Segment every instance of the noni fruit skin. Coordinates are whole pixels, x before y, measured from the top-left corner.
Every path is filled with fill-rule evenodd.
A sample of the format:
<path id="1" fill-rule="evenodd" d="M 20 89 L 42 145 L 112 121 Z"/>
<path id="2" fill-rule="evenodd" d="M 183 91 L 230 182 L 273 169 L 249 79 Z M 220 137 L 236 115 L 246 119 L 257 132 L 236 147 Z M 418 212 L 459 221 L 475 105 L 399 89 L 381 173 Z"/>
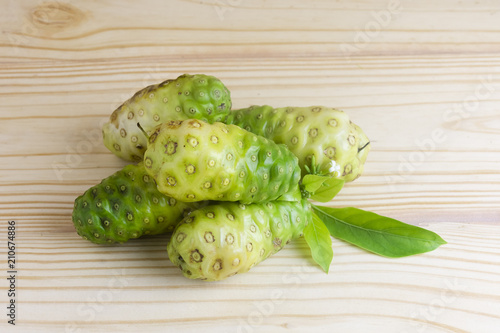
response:
<path id="1" fill-rule="evenodd" d="M 270 139 L 277 143 L 286 144 L 291 151 L 299 158 L 299 162 L 303 175 L 308 174 L 305 166 L 311 167 L 313 155 L 320 174 L 326 174 L 349 181 L 353 181 L 361 175 L 370 147 L 368 138 L 360 127 L 351 122 L 347 114 L 340 110 L 322 106 L 300 107 L 291 107 L 275 108 L 267 105 L 263 106 L 253 106 L 244 109 L 234 110 L 228 117 L 225 123 L 237 125 L 247 130 Z"/>
<path id="2" fill-rule="evenodd" d="M 292 240 L 301 236 L 304 228 L 312 219 L 310 205 L 306 199 L 296 201 L 278 201 L 248 205 L 228 202 L 207 206 L 194 211 L 179 224 L 174 231 L 167 248 L 170 260 L 181 269 L 184 275 L 189 278 L 211 281 L 221 280 L 238 273 L 243 273 L 281 249 Z"/>
<path id="3" fill-rule="evenodd" d="M 146 235 L 162 234 L 173 230 L 183 217 L 192 210 L 200 207 L 202 203 L 196 204 L 179 202 L 160 193 L 157 189 L 153 178 L 147 174 L 141 162 L 139 165 L 127 165 L 121 170 L 106 178 L 99 184 L 90 188 L 82 195 L 78 197 L 75 201 L 72 219 L 77 232 L 81 237 L 97 244 L 123 243 L 130 239 L 136 238 Z"/>
<path id="4" fill-rule="evenodd" d="M 254 134 L 234 125 L 228 125 L 218 122 L 211 124 L 198 120 L 192 120 L 166 122 L 156 128 L 149 140 L 149 144 L 144 157 L 144 164 L 148 173 L 156 180 L 159 191 L 180 201 L 191 202 L 207 200 L 230 201 L 240 201 L 244 203 L 261 202 L 275 200 L 281 195 L 296 188 L 300 179 L 300 169 L 297 158 L 283 145 L 279 145 L 263 137 Z"/>
<path id="5" fill-rule="evenodd" d="M 185 74 L 174 80 L 167 80 L 159 84 L 149 86 L 139 91 L 114 111 L 110 117 L 110 121 L 105 124 L 102 129 L 104 144 L 111 152 L 125 160 L 141 161 L 147 145 L 147 139 L 137 126 L 137 122 L 148 132 L 157 125 L 168 120 L 201 119 L 210 123 L 224 120 L 231 108 L 230 93 L 223 83 L 215 77 L 201 74 L 193 75 Z"/>

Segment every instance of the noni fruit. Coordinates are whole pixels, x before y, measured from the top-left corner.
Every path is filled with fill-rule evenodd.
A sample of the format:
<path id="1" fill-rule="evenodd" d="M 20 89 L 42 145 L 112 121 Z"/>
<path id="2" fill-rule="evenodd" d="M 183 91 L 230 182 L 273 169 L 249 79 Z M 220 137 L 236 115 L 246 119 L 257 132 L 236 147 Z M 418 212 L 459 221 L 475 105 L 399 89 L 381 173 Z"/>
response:
<path id="1" fill-rule="evenodd" d="M 138 165 L 129 165 L 105 179 L 99 184 L 90 188 L 82 195 L 78 197 L 75 201 L 72 219 L 77 232 L 82 237 L 96 244 L 109 243 L 122 243 L 130 239 L 140 237 L 144 235 L 153 235 L 172 231 L 177 223 L 192 210 L 200 207 L 202 203 L 184 203 L 168 197 L 157 191 L 154 179 L 146 173 L 142 163 Z"/>
<path id="2" fill-rule="evenodd" d="M 115 110 L 112 114 L 109 121 L 102 128 L 104 143 L 109 150 L 123 159 L 137 161 L 141 160 L 147 145 L 147 139 L 137 127 L 137 122 L 147 131 L 166 120 L 201 119 L 210 123 L 223 120 L 230 111 L 231 107 L 230 93 L 223 83 L 215 77 L 200 74 L 196 75 L 189 75 L 185 74 L 174 80 L 167 80 L 159 84 L 149 86 L 141 90 Z"/>
<path id="3" fill-rule="evenodd" d="M 215 204 L 195 210 L 176 227 L 167 247 L 170 260 L 177 266 L 181 268 L 184 275 L 189 278 L 213 281 L 223 279 L 238 273 L 244 273 L 271 255 L 279 251 L 286 244 L 292 240 L 301 236 L 304 228 L 313 219 L 310 205 L 305 198 L 300 201 L 278 201 L 248 205 L 229 202 Z"/>
<path id="4" fill-rule="evenodd" d="M 369 140 L 360 127 L 351 122 L 347 114 L 340 110 L 320 106 L 304 107 L 294 107 L 274 108 L 270 106 L 252 106 L 246 109 L 234 110 L 228 117 L 225 123 L 237 125 L 247 130 L 270 139 L 277 143 L 286 144 L 291 151 L 299 158 L 299 162 L 303 175 L 310 173 L 313 168 L 316 173 L 329 175 L 349 181 L 354 180 L 360 176 L 370 148 Z"/>
<path id="5" fill-rule="evenodd" d="M 183 121 L 169 121 L 157 127 L 150 137 L 148 147 L 144 156 L 144 164 L 148 173 L 156 180 L 159 191 L 180 201 L 190 202 L 208 200 L 231 201 L 240 201 L 244 203 L 260 202 L 274 200 L 283 194 L 297 187 L 300 179 L 300 169 L 297 158 L 283 145 L 278 145 L 267 139 L 249 132 L 237 126 L 220 123 L 209 124 L 200 120 L 191 119 Z"/>

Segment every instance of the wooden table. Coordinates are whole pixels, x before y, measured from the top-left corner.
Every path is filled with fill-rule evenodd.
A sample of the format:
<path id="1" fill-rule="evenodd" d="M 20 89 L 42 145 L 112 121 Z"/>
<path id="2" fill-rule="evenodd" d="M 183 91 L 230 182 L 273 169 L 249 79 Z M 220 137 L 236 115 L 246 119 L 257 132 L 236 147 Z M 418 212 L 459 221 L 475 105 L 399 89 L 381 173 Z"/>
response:
<path id="1" fill-rule="evenodd" d="M 255 0 L 145 1 L 1 0 L 0 91 L 1 190 L 0 194 L 2 277 L 7 275 L 7 221 L 16 220 L 16 327 L 7 324 L 9 280 L 1 278 L 1 332 L 387 332 L 498 332 L 500 328 L 500 8 L 498 1 L 430 1 L 388 0 L 366 1 L 271 1 Z M 372 139 L 372 147 L 363 177 L 345 187 L 330 206 L 356 206 L 436 231 L 449 243 L 431 253 L 400 259 L 386 259 L 334 239 L 334 259 L 328 276 L 312 263 L 303 238 L 246 273 L 215 284 L 188 280 L 169 262 L 165 247 L 169 236 L 157 236 L 112 247 L 95 246 L 76 236 L 71 220 L 73 201 L 80 193 L 127 164 L 110 153 L 101 143 L 100 126 L 116 107 L 140 88 L 185 73 L 204 73 L 217 76 L 230 88 L 235 108 L 256 104 L 287 106 L 327 105 L 343 109 Z"/>

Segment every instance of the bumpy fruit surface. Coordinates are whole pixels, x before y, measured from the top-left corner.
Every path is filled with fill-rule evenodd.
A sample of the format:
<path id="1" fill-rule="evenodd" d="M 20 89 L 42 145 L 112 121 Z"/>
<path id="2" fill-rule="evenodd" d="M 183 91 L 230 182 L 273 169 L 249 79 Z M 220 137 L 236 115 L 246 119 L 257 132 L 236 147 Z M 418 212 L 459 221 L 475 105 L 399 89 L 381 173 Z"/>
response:
<path id="1" fill-rule="evenodd" d="M 171 121 L 158 126 L 150 137 L 148 148 L 144 157 L 144 164 L 148 173 L 155 178 L 161 192 L 180 201 L 189 202 L 206 200 L 237 201 L 248 203 L 270 201 L 297 187 L 300 179 L 300 169 L 297 158 L 283 145 L 278 145 L 267 139 L 249 132 L 237 126 L 220 123 L 209 124 L 203 121 L 191 119 L 183 121 Z"/>
<path id="2" fill-rule="evenodd" d="M 290 241 L 301 236 L 304 228 L 312 219 L 310 204 L 304 199 L 300 201 L 277 201 L 260 204 L 253 204 L 247 205 L 227 202 L 204 207 L 193 212 L 177 226 L 167 247 L 170 260 L 177 266 L 181 268 L 184 275 L 189 278 L 213 281 L 223 279 L 238 273 L 244 273 L 271 255 L 277 252 Z"/>
<path id="3" fill-rule="evenodd" d="M 270 139 L 277 143 L 286 144 L 291 151 L 298 157 L 301 168 L 304 175 L 308 173 L 305 166 L 311 167 L 314 155 L 315 164 L 319 167 L 319 172 L 350 181 L 354 180 L 360 176 L 370 148 L 369 139 L 359 127 L 350 121 L 346 113 L 339 110 L 320 106 L 273 108 L 269 106 L 253 106 L 248 108 L 233 111 L 225 122 L 237 125 L 247 130 Z"/>
<path id="4" fill-rule="evenodd" d="M 123 243 L 130 239 L 140 237 L 144 235 L 153 235 L 172 231 L 176 225 L 191 210 L 200 207 L 200 204 L 187 204 L 161 194 L 157 189 L 153 178 L 147 174 L 141 162 L 139 165 L 129 165 L 104 180 L 99 184 L 90 188 L 82 195 L 76 198 L 72 218 L 77 233 L 85 239 L 97 244 L 110 243 Z"/>
<path id="5" fill-rule="evenodd" d="M 105 146 L 116 155 L 126 160 L 138 161 L 142 159 L 147 143 L 147 139 L 137 126 L 137 122 L 148 132 L 157 125 L 168 120 L 201 119 L 210 123 L 223 120 L 230 111 L 231 107 L 230 93 L 221 81 L 215 77 L 200 74 L 196 75 L 189 75 L 185 74 L 174 80 L 167 80 L 159 84 L 149 86 L 141 90 L 115 110 L 110 117 L 110 121 L 103 126 L 102 132 Z"/>

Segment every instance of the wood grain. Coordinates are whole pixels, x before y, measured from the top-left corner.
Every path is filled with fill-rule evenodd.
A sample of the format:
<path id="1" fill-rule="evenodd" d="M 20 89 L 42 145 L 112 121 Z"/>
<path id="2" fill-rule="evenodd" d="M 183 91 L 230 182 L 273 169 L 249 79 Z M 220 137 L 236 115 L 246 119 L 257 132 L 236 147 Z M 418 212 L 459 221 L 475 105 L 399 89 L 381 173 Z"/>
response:
<path id="1" fill-rule="evenodd" d="M 18 316 L 15 328 L 0 320 L 1 332 L 108 332 L 112 331 L 223 332 L 496 332 L 500 324 L 500 115 L 500 48 L 499 3 L 491 1 L 391 1 L 253 1 L 243 0 L 169 1 L 16 1 L 0 0 L 0 145 L 0 245 L 6 253 L 7 220 L 17 220 Z M 363 177 L 344 188 L 329 206 L 356 206 L 437 231 L 449 243 L 429 254 L 394 260 L 375 256 L 339 241 L 334 241 L 334 257 L 329 276 L 321 272 L 310 260 L 305 241 L 299 240 L 245 274 L 217 283 L 190 282 L 168 260 L 165 248 L 168 236 L 150 237 L 114 247 L 99 247 L 78 238 L 71 222 L 72 203 L 79 194 L 125 165 L 102 145 L 100 127 L 114 109 L 142 87 L 185 73 L 205 73 L 219 77 L 229 87 L 235 108 L 256 104 L 283 106 L 327 105 L 344 109 L 371 139 L 372 147 Z M 0 279 L 0 304 L 7 304 L 7 279 Z"/>

